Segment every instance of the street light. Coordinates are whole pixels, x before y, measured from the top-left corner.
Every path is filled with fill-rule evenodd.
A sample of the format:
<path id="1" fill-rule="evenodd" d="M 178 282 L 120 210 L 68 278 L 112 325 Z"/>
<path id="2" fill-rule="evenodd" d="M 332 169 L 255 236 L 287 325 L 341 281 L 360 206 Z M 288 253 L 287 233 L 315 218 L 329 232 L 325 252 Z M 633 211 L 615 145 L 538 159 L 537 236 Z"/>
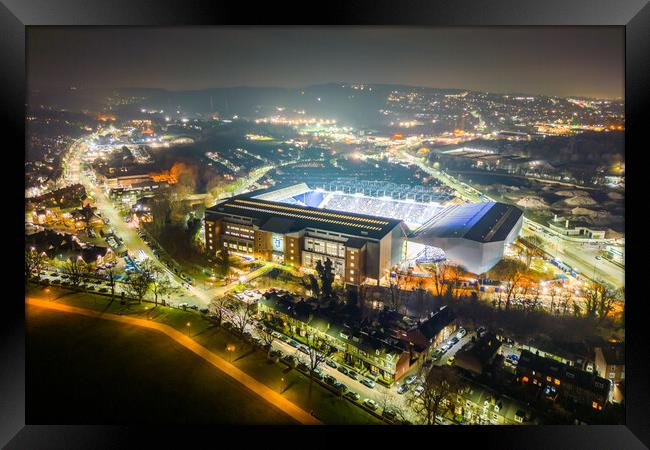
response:
<path id="1" fill-rule="evenodd" d="M 188 337 L 191 337 L 190 332 L 191 328 L 189 327 L 191 327 L 191 323 L 189 322 L 186 324 L 188 328 Z"/>
<path id="2" fill-rule="evenodd" d="M 233 344 L 227 344 L 226 349 L 229 353 L 229 362 L 232 362 L 232 355 L 235 350 L 236 350 L 236 346 Z"/>

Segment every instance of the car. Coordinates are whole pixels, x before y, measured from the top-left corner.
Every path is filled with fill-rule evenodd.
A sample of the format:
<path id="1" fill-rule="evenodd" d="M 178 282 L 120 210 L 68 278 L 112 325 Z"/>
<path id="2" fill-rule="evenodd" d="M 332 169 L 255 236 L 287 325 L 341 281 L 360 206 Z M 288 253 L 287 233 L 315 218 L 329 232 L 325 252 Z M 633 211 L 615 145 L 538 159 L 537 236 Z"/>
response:
<path id="1" fill-rule="evenodd" d="M 455 338 L 452 338 L 450 342 L 451 342 L 452 346 L 459 342 L 459 338 L 457 337 L 453 337 Z"/>
<path id="2" fill-rule="evenodd" d="M 297 367 L 299 371 L 307 372 L 309 371 L 309 367 L 306 363 L 301 361 L 298 365 Z"/>
<path id="3" fill-rule="evenodd" d="M 297 362 L 295 357 L 291 355 L 287 355 L 282 358 L 282 361 L 289 365 L 289 366 L 294 367 L 296 366 L 296 362 Z"/>
<path id="4" fill-rule="evenodd" d="M 428 368 L 432 366 L 433 365 L 433 361 L 431 359 L 427 359 L 423 364 L 424 369 L 425 368 Z"/>
<path id="5" fill-rule="evenodd" d="M 422 385 L 418 385 L 413 391 L 415 396 L 420 396 L 425 389 Z"/>
<path id="6" fill-rule="evenodd" d="M 324 376 L 324 374 L 321 370 L 317 368 L 312 373 L 313 377 L 319 380 L 323 380 Z"/>
<path id="7" fill-rule="evenodd" d="M 396 414 L 393 410 L 389 409 L 385 409 L 382 414 L 382 416 L 392 421 L 395 420 L 396 416 Z"/>
<path id="8" fill-rule="evenodd" d="M 373 410 L 377 409 L 378 405 L 376 401 L 372 399 L 366 398 L 363 402 L 365 406 L 372 410 Z"/>
<path id="9" fill-rule="evenodd" d="M 453 364 L 455 360 L 455 356 L 451 356 L 447 361 L 446 364 L 450 366 L 453 365 Z"/>
<path id="10" fill-rule="evenodd" d="M 407 392 L 409 389 L 409 385 L 405 384 L 402 384 L 397 390 L 397 391 L 399 394 L 403 394 Z"/>
<path id="11" fill-rule="evenodd" d="M 325 375 L 324 380 L 326 383 L 333 386 L 337 381 L 333 376 L 329 375 Z"/>
<path id="12" fill-rule="evenodd" d="M 476 329 L 477 336 L 482 337 L 486 332 L 486 328 L 482 326 L 481 326 Z"/>
<path id="13" fill-rule="evenodd" d="M 334 384 L 334 388 L 340 393 L 343 394 L 348 391 L 348 387 L 344 384 L 340 382 L 338 382 Z"/>
<path id="14" fill-rule="evenodd" d="M 596 260 L 600 260 L 603 258 L 600 256 L 596 256 L 595 258 Z"/>
<path id="15" fill-rule="evenodd" d="M 242 335 L 244 335 L 242 336 L 248 339 L 251 339 L 252 338 L 252 334 L 248 331 L 244 331 Z"/>
<path id="16" fill-rule="evenodd" d="M 338 366 L 337 370 L 342 373 L 346 375 L 350 372 L 346 368 L 342 366 Z"/>
<path id="17" fill-rule="evenodd" d="M 338 366 L 334 361 L 330 359 L 326 359 L 325 362 L 328 366 L 333 368 L 337 368 Z"/>
<path id="18" fill-rule="evenodd" d="M 457 337 L 460 338 L 464 337 L 467 333 L 467 332 L 464 328 L 460 328 L 458 332 L 457 333 Z"/>
<path id="19" fill-rule="evenodd" d="M 299 348 L 300 346 L 300 344 L 294 340 L 290 340 L 289 343 L 289 345 L 295 348 Z"/>
<path id="20" fill-rule="evenodd" d="M 364 379 L 360 380 L 360 383 L 363 384 L 369 388 L 371 388 L 371 389 L 375 387 L 375 383 L 374 381 L 367 378 L 362 378 Z"/>
<path id="21" fill-rule="evenodd" d="M 275 331 L 272 331 L 271 333 L 273 337 L 275 337 L 277 339 L 281 339 L 282 337 L 282 336 L 279 332 Z"/>
<path id="22" fill-rule="evenodd" d="M 195 304 L 193 304 L 189 307 L 194 310 L 198 310 L 198 306 Z"/>
<path id="23" fill-rule="evenodd" d="M 449 350 L 450 346 L 448 343 L 446 343 L 439 349 L 440 353 L 440 356 L 439 354 L 438 358 L 442 355 L 443 355 Z"/>
<path id="24" fill-rule="evenodd" d="M 412 376 L 408 376 L 404 381 L 407 385 L 412 384 L 417 378 L 417 376 L 415 375 L 410 375 Z"/>
<path id="25" fill-rule="evenodd" d="M 108 292 L 108 289 L 105 287 L 101 288 L 100 287 L 99 292 L 105 293 Z"/>
<path id="26" fill-rule="evenodd" d="M 209 310 L 208 308 L 202 308 L 198 311 L 203 314 L 208 314 Z"/>
<path id="27" fill-rule="evenodd" d="M 298 350 L 305 354 L 309 354 L 309 348 L 303 345 L 302 345 L 298 347 Z"/>
<path id="28" fill-rule="evenodd" d="M 347 374 L 348 376 L 354 380 L 358 380 L 359 379 L 359 375 L 355 372 L 353 371 L 349 371 Z"/>
<path id="29" fill-rule="evenodd" d="M 272 350 L 269 355 L 273 358 L 282 356 L 282 352 L 278 350 Z"/>
<path id="30" fill-rule="evenodd" d="M 359 394 L 356 392 L 352 391 L 348 391 L 345 395 L 347 397 L 355 401 L 358 401 L 360 398 L 360 394 Z"/>

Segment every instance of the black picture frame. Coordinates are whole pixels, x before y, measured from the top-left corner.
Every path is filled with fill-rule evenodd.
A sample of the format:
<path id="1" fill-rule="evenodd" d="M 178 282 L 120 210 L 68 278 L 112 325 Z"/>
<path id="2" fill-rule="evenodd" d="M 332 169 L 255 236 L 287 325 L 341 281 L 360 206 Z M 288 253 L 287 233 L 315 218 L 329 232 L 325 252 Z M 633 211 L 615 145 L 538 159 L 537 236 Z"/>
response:
<path id="1" fill-rule="evenodd" d="M 147 0 L 86 1 L 82 0 L 4 0 L 0 6 L 0 93 L 0 111 L 9 136 L 15 138 L 15 145 L 4 144 L 0 147 L 5 158 L 19 159 L 19 149 L 24 147 L 24 126 L 26 89 L 25 42 L 26 26 L 153 26 L 288 23 L 289 12 L 301 14 L 292 21 L 302 24 L 317 24 L 435 26 L 620 26 L 625 28 L 626 86 L 625 90 L 627 179 L 626 212 L 627 263 L 626 278 L 628 305 L 626 347 L 626 426 L 548 427 L 410 427 L 408 436 L 436 440 L 443 436 L 462 443 L 469 436 L 479 446 L 499 445 L 506 448 L 586 448 L 621 449 L 644 448 L 650 445 L 648 339 L 644 327 L 641 266 L 633 263 L 643 256 L 643 221 L 631 221 L 632 203 L 640 200 L 635 194 L 640 184 L 644 141 L 642 113 L 648 106 L 650 59 L 650 6 L 646 0 L 609 1 L 605 0 L 528 0 L 376 1 L 323 2 L 312 9 L 305 3 L 298 5 L 258 4 L 201 0 L 180 2 Z M 25 424 L 25 313 L 20 294 L 6 289 L 0 313 L 0 445 L 17 449 L 126 447 L 133 445 L 133 438 L 151 434 L 153 441 L 162 437 L 167 444 L 188 442 L 197 436 L 214 436 L 213 431 L 205 429 L 145 430 L 123 427 L 92 427 Z M 5 235 L 5 251 L 20 254 L 22 242 L 13 238 L 19 233 L 9 225 Z M 8 197 L 16 196 L 16 228 L 22 227 L 19 211 L 25 208 L 17 187 Z M 23 274 L 5 275 L 18 286 Z M 381 442 L 388 431 L 375 431 L 375 439 Z M 12 166 L 6 171 L 20 178 L 19 171 Z M 17 263 L 13 263 L 9 270 L 21 271 Z"/>

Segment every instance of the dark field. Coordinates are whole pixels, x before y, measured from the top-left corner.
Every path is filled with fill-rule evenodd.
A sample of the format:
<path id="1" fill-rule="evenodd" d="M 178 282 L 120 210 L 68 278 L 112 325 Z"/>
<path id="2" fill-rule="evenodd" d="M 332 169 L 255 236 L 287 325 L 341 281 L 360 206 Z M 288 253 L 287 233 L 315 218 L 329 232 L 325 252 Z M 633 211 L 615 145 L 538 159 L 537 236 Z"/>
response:
<path id="1" fill-rule="evenodd" d="M 28 307 L 27 314 L 26 385 L 26 423 L 31 424 L 121 424 L 125 423 L 156 424 L 295 424 L 292 419 L 255 395 L 207 363 L 164 336 L 153 331 L 124 326 L 110 321 Z"/>

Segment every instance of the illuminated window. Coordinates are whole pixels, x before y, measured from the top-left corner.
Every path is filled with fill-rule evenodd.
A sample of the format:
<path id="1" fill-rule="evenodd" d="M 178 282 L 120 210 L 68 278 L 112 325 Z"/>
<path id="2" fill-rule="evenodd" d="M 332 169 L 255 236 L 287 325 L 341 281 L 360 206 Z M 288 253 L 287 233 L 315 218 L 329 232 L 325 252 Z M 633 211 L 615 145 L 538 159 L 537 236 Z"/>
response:
<path id="1" fill-rule="evenodd" d="M 553 379 L 549 376 L 547 376 L 546 379 L 547 382 L 551 382 L 552 380 Z"/>
<path id="2" fill-rule="evenodd" d="M 523 376 L 525 377 L 522 377 L 522 382 L 528 382 L 529 380 L 527 376 Z"/>
<path id="3" fill-rule="evenodd" d="M 593 403 L 592 401 L 592 408 L 597 409 L 599 405 L 598 404 L 598 403 L 594 401 Z"/>
<path id="4" fill-rule="evenodd" d="M 350 263 L 350 266 L 353 267 L 354 267 L 354 263 Z"/>
<path id="5" fill-rule="evenodd" d="M 350 275 L 354 275 L 354 270 L 350 270 Z"/>

